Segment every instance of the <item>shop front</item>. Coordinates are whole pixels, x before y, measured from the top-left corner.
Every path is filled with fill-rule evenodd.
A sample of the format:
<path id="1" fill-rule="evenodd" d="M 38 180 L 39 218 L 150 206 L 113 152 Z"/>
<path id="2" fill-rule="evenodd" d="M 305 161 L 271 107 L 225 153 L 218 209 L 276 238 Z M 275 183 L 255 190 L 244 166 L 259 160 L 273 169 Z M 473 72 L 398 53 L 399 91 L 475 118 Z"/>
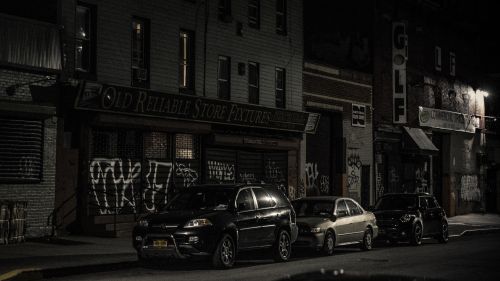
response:
<path id="1" fill-rule="evenodd" d="M 301 138 L 308 120 L 308 113 L 243 104 L 188 95 L 170 94 L 92 82 L 81 82 L 75 103 L 76 114 L 79 120 L 79 158 L 78 203 L 83 211 L 78 216 L 84 232 L 88 233 L 119 236 L 121 231 L 127 231 L 138 215 L 159 210 L 181 190 L 197 184 L 254 183 L 273 184 L 288 194 L 294 193 L 297 185 L 298 153 Z"/>

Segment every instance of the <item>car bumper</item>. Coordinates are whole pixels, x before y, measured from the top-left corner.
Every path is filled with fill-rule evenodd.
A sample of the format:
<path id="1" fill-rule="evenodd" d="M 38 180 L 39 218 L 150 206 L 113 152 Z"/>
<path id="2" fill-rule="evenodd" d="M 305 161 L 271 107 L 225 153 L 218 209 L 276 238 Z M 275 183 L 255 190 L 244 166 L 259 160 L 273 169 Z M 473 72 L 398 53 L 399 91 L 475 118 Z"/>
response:
<path id="1" fill-rule="evenodd" d="M 324 241 L 325 233 L 321 232 L 322 233 L 313 233 L 299 234 L 297 238 L 297 239 L 293 245 L 293 247 L 298 248 L 303 248 L 320 249 L 323 247 Z"/>
<path id="2" fill-rule="evenodd" d="M 411 227 L 405 226 L 400 226 L 396 227 L 392 226 L 379 226 L 378 234 L 378 238 L 381 239 L 402 240 L 406 240 L 408 239 L 411 232 Z"/>

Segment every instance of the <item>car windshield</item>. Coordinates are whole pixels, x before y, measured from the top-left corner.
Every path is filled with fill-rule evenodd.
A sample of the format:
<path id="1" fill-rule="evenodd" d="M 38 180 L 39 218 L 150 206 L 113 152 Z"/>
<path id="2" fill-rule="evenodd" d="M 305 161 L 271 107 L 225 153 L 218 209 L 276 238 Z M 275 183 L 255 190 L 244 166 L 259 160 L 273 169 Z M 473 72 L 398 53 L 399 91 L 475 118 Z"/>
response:
<path id="1" fill-rule="evenodd" d="M 375 210 L 402 210 L 413 209 L 417 207 L 417 198 L 413 196 L 387 196 L 379 199 L 379 200 L 375 206 Z"/>
<path id="2" fill-rule="evenodd" d="M 233 190 L 225 189 L 218 190 L 208 189 L 193 189 L 181 193 L 174 197 L 170 203 L 166 206 L 165 210 L 214 210 L 216 211 L 227 210 L 228 208 L 234 193 Z"/>
<path id="3" fill-rule="evenodd" d="M 332 215 L 333 207 L 333 202 L 325 201 L 301 200 L 292 202 L 294 208 L 296 212 L 297 217 L 328 217 Z"/>

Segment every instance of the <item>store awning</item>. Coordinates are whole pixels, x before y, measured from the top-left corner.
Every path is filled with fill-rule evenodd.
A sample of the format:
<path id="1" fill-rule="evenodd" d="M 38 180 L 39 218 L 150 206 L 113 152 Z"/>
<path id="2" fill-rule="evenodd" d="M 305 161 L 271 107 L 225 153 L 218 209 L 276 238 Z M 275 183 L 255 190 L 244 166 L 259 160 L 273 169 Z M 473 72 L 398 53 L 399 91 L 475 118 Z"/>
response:
<path id="1" fill-rule="evenodd" d="M 29 67 L 49 71 L 59 72 L 62 68 L 62 61 L 60 35 L 59 29 L 56 25 L 48 23 L 25 19 L 4 14 L 0 14 L 0 63 L 9 65 Z"/>
<path id="2" fill-rule="evenodd" d="M 404 126 L 404 130 L 408 137 L 404 139 L 403 144 L 403 149 L 409 151 L 414 151 L 420 154 L 434 154 L 440 151 L 432 142 L 422 129 L 418 128 L 412 128 Z M 409 138 L 412 141 L 408 141 Z"/>

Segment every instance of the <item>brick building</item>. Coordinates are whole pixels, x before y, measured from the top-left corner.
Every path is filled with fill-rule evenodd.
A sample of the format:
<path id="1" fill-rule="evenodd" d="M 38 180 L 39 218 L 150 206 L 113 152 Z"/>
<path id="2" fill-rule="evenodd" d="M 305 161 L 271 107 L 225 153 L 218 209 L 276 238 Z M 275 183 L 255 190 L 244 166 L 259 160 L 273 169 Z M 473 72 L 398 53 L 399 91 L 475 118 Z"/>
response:
<path id="1" fill-rule="evenodd" d="M 59 90 L 55 83 L 62 67 L 60 43 L 60 30 L 57 19 L 57 1 L 35 2 L 32 7 L 38 13 L 32 13 L 26 10 L 27 1 L 17 1 L 3 6 L 0 15 L 0 209 L 1 224 L 0 244 L 7 240 L 18 241 L 24 234 L 29 237 L 49 234 L 51 229 L 47 222 L 54 207 L 55 187 L 56 138 L 57 124 L 56 106 Z"/>
<path id="2" fill-rule="evenodd" d="M 64 53 L 67 59 L 63 75 L 67 82 L 63 91 L 64 118 L 60 134 L 63 138 L 58 161 L 57 226 L 96 234 L 117 235 L 131 228 L 137 215 L 161 208 L 177 191 L 198 183 L 262 182 L 277 185 L 293 197 L 297 188 L 300 159 L 300 143 L 309 115 L 302 111 L 302 2 L 281 0 L 271 1 L 176 1 L 144 3 L 135 1 L 89 1 L 61 1 L 61 12 L 64 29 Z"/>
<path id="3" fill-rule="evenodd" d="M 303 147 L 305 155 L 304 183 L 307 195 L 322 194 L 350 196 L 366 207 L 373 203 L 374 196 L 373 183 L 374 176 L 373 172 L 372 117 L 371 30 L 369 25 L 362 24 L 371 14 L 371 9 L 358 9 L 366 5 L 365 1 L 339 4 L 325 1 L 319 5 L 315 2 L 304 2 L 304 15 L 305 60 L 303 74 L 303 96 L 305 110 L 320 114 L 319 125 L 316 134 L 306 134 Z"/>
<path id="4" fill-rule="evenodd" d="M 373 89 L 374 99 L 374 127 L 376 187 L 378 196 L 387 192 L 429 192 L 435 195 L 450 216 L 484 209 L 485 173 L 484 97 L 480 89 L 477 35 L 477 27 L 473 18 L 464 17 L 479 6 L 469 3 L 430 1 L 415 2 L 411 1 L 375 1 L 373 24 L 374 28 L 374 77 Z"/>

